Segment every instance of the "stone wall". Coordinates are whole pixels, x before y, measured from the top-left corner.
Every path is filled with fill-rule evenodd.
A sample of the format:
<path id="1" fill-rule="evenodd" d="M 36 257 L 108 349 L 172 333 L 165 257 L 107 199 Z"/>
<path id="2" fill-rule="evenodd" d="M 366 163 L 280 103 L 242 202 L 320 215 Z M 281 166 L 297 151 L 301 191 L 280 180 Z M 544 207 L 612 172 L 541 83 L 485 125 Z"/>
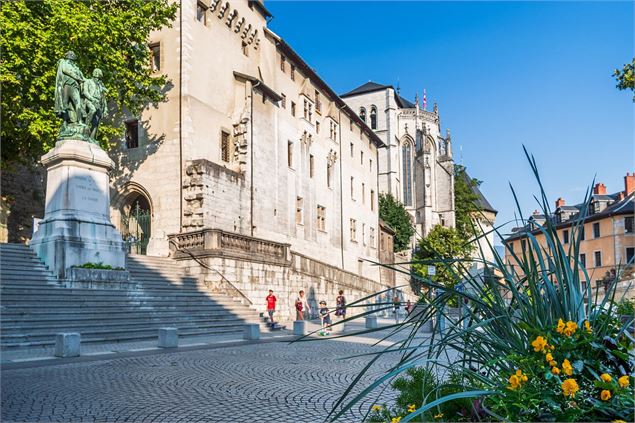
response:
<path id="1" fill-rule="evenodd" d="M 334 309 L 339 289 L 343 290 L 348 303 L 366 296 L 390 288 L 392 284 L 377 282 L 308 257 L 290 250 L 288 244 L 278 243 L 236 234 L 229 234 L 219 230 L 205 230 L 171 236 L 171 256 L 180 261 L 190 275 L 198 277 L 200 283 L 215 290 L 237 296 L 244 296 L 260 313 L 266 310 L 265 298 L 271 288 L 278 299 L 278 313 L 282 321 L 291 321 L 295 319 L 294 302 L 300 290 L 304 290 L 314 315 L 320 300 L 326 301 L 329 308 Z M 351 315 L 363 311 L 363 307 L 351 308 Z"/>

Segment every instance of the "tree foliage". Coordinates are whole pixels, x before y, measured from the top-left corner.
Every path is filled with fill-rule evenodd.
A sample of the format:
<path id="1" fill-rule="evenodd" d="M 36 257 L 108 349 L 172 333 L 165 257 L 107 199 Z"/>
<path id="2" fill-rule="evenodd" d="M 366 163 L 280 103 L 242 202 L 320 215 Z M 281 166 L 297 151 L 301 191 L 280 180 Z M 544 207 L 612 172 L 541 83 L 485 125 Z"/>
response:
<path id="1" fill-rule="evenodd" d="M 621 90 L 630 90 L 635 92 L 635 57 L 631 63 L 624 64 L 623 69 L 615 69 L 614 73 L 617 83 L 617 88 Z M 632 99 L 635 103 L 635 94 Z"/>
<path id="2" fill-rule="evenodd" d="M 468 260 L 475 247 L 473 243 L 466 242 L 462 233 L 456 228 L 451 228 L 436 224 L 425 238 L 420 239 L 413 259 L 417 262 L 413 264 L 412 268 L 415 273 L 422 276 L 428 276 L 428 266 L 435 266 L 436 274 L 430 277 L 432 281 L 440 285 L 453 288 L 461 281 L 456 277 L 457 271 L 456 267 L 458 262 Z"/>
<path id="3" fill-rule="evenodd" d="M 32 161 L 54 146 L 62 122 L 54 113 L 54 91 L 57 62 L 66 51 L 73 50 L 77 56 L 77 63 L 87 78 L 95 67 L 103 70 L 103 82 L 108 90 L 109 112 L 100 126 L 99 143 L 107 149 L 113 139 L 122 133 L 123 120 L 127 116 L 138 116 L 144 108 L 164 101 L 170 83 L 165 76 L 152 73 L 147 43 L 150 32 L 172 24 L 179 6 L 167 0 L 129 0 L 83 1 L 55 0 L 21 1 L 4 2 L 0 14 L 2 60 L 0 64 L 0 82 L 2 86 L 1 135 L 3 139 L 2 161 Z"/>
<path id="4" fill-rule="evenodd" d="M 474 188 L 479 186 L 481 182 L 473 178 L 469 177 L 464 166 L 459 165 L 455 165 L 455 179 L 454 188 L 455 210 L 455 217 L 456 227 L 458 231 L 467 242 L 474 234 L 474 227 L 473 218 L 475 214 L 481 211 L 477 201 L 478 197 L 474 190 Z"/>
<path id="5" fill-rule="evenodd" d="M 410 214 L 406 210 L 403 204 L 398 201 L 390 194 L 379 194 L 379 217 L 383 220 L 395 231 L 394 250 L 396 252 L 404 250 L 408 248 L 410 244 L 410 240 L 415 232 Z"/>

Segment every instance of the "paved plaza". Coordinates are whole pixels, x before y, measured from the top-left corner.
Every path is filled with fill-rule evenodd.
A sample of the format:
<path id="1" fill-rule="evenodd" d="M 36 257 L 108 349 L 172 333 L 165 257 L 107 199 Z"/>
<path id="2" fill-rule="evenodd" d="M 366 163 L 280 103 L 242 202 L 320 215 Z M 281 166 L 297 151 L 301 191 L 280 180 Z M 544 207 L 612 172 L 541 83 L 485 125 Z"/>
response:
<path id="1" fill-rule="evenodd" d="M 172 352 L 141 354 L 66 364 L 40 363 L 20 363 L 24 368 L 4 368 L 2 374 L 2 421 L 64 421 L 221 422 L 249 421 L 312 422 L 324 421 L 335 402 L 369 360 L 368 356 L 345 359 L 345 357 L 379 350 L 382 346 L 373 347 L 379 336 L 361 335 L 356 337 L 292 343 L 272 340 L 258 343 Z M 370 398 L 349 412 L 343 421 L 360 421 L 372 403 Z M 374 368 L 366 382 L 390 366 L 392 359 L 382 358 Z"/>

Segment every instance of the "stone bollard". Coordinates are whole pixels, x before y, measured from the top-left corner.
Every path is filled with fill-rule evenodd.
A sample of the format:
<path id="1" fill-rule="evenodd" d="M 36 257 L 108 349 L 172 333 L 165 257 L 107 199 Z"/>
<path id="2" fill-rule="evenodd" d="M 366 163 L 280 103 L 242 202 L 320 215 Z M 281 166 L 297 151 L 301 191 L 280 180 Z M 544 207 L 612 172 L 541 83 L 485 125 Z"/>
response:
<path id="1" fill-rule="evenodd" d="M 69 357 L 75 357 L 80 356 L 81 337 L 79 333 L 57 333 L 55 340 L 55 356 L 64 358 Z"/>
<path id="2" fill-rule="evenodd" d="M 378 318 L 375 316 L 366 316 L 365 319 L 365 327 L 369 329 L 373 329 L 378 328 Z"/>
<path id="3" fill-rule="evenodd" d="M 244 340 L 256 340 L 260 339 L 260 325 L 258 324 L 245 324 L 244 328 L 243 337 Z"/>
<path id="4" fill-rule="evenodd" d="M 166 327 L 162 328 L 159 328 L 158 347 L 163 348 L 174 348 L 178 347 L 178 329 L 170 327 Z"/>
<path id="5" fill-rule="evenodd" d="M 293 322 L 293 334 L 298 336 L 302 336 L 306 335 L 306 322 L 302 320 L 297 320 Z"/>

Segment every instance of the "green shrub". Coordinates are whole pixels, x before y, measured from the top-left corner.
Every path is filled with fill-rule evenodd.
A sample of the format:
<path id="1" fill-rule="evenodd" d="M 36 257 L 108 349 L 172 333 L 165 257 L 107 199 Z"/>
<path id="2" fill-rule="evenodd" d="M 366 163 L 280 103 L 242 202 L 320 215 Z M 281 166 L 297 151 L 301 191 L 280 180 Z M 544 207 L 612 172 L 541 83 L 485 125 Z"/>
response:
<path id="1" fill-rule="evenodd" d="M 125 270 L 124 268 L 120 267 L 113 267 L 109 265 L 106 265 L 100 262 L 98 263 L 85 263 L 81 265 L 75 265 L 71 267 L 76 268 L 95 269 L 102 270 Z"/>

